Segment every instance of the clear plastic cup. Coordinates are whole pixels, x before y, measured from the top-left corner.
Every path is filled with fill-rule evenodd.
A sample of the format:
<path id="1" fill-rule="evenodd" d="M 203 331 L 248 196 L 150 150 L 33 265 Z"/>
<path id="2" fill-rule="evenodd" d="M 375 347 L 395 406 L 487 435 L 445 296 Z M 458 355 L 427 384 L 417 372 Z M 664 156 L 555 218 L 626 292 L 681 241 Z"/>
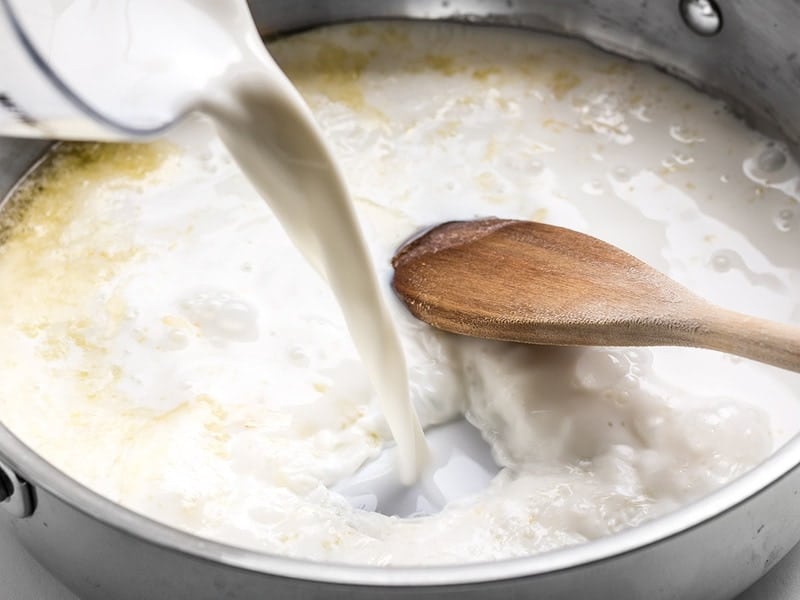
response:
<path id="1" fill-rule="evenodd" d="M 44 138 L 110 140 L 156 137 L 194 107 L 215 79 L 241 59 L 241 44 L 234 39 L 238 31 L 254 30 L 245 0 L 221 2 L 210 0 L 56 0 L 0 0 L 0 135 Z"/>

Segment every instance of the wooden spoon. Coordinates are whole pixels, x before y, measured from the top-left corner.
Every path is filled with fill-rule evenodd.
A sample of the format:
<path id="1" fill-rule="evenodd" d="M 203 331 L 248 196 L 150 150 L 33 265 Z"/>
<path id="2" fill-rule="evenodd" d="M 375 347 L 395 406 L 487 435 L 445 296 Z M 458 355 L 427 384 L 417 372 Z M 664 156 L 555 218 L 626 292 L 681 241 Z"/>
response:
<path id="1" fill-rule="evenodd" d="M 641 261 L 610 244 L 569 229 L 528 221 L 486 219 L 444 223 L 399 248 L 393 260 L 393 287 L 412 313 L 418 318 L 441 330 L 478 337 L 547 345 L 672 346 L 700 347 L 726 352 L 800 372 L 800 327 L 777 323 L 729 311 L 709 303 Z"/>

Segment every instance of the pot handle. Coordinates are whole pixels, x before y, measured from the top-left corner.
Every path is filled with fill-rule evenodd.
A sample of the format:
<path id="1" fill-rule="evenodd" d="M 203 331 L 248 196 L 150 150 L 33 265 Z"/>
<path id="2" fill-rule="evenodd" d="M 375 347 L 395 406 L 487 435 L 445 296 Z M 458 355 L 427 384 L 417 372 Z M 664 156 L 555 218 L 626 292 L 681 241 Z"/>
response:
<path id="1" fill-rule="evenodd" d="M 36 504 L 36 496 L 34 487 L 0 461 L 0 509 L 4 509 L 13 516 L 19 518 L 25 518 L 30 516 L 34 513 Z"/>

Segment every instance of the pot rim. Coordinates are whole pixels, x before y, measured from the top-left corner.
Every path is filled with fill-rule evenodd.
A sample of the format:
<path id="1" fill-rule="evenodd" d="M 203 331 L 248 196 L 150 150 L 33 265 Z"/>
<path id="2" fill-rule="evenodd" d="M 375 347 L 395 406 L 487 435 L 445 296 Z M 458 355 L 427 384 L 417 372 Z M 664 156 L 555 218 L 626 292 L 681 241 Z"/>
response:
<path id="1" fill-rule="evenodd" d="M 79 511 L 119 531 L 167 549 L 188 554 L 193 557 L 248 571 L 324 583 L 393 587 L 458 585 L 506 580 L 546 574 L 589 565 L 657 544 L 720 517 L 740 504 L 757 495 L 800 466 L 800 434 L 796 435 L 758 466 L 705 497 L 646 523 L 591 541 L 531 556 L 487 562 L 408 567 L 385 567 L 318 561 L 289 557 L 241 548 L 204 538 L 172 527 L 135 512 L 100 495 L 68 476 L 36 453 L 0 422 L 0 459 L 35 487 L 40 487 Z"/>

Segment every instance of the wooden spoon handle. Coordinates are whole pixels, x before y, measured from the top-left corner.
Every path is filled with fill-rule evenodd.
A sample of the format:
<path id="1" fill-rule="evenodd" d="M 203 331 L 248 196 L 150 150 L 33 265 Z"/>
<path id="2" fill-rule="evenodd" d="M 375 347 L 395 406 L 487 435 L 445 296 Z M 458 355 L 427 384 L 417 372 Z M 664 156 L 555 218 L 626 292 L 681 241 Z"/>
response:
<path id="1" fill-rule="evenodd" d="M 800 327 L 783 323 L 774 322 L 714 307 L 703 316 L 704 326 L 701 331 L 696 332 L 695 344 L 708 348 L 752 359 L 793 371 L 800 372 Z"/>

